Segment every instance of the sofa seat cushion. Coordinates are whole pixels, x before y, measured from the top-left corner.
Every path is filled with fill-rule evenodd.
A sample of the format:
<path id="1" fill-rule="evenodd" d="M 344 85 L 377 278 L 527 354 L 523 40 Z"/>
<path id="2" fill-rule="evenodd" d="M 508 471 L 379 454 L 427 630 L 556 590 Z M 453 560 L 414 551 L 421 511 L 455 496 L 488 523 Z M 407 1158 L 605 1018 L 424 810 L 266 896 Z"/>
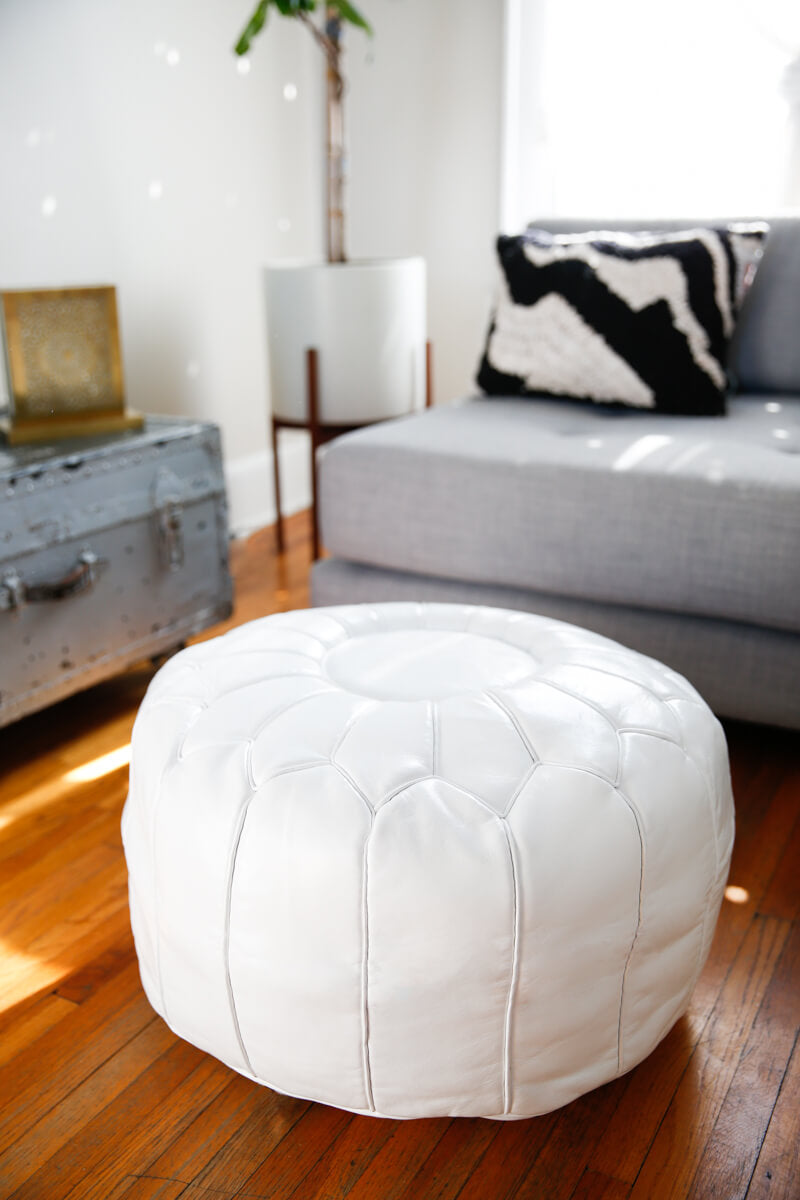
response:
<path id="1" fill-rule="evenodd" d="M 792 632 L 800 629 L 800 395 L 732 397 L 727 418 L 686 418 L 595 407 L 589 404 L 512 398 L 475 399 L 359 430 L 327 446 L 319 466 L 323 542 L 331 554 L 356 562 L 471 582 L 511 586 L 571 597 L 735 620 Z"/>

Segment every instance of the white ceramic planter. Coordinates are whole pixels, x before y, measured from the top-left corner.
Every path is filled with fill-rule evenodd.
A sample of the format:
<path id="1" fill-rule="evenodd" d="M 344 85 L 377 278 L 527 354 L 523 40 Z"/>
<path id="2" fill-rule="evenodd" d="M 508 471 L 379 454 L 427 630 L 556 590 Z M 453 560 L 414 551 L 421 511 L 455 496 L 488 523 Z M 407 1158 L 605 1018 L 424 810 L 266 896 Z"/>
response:
<path id="1" fill-rule="evenodd" d="M 421 258 L 357 261 L 341 264 L 282 264 L 265 268 L 268 343 L 273 414 L 282 419 L 301 422 L 307 421 L 306 350 L 316 348 L 319 358 L 319 419 L 322 424 L 357 424 L 402 415 L 425 406 L 426 279 L 425 261 Z"/>

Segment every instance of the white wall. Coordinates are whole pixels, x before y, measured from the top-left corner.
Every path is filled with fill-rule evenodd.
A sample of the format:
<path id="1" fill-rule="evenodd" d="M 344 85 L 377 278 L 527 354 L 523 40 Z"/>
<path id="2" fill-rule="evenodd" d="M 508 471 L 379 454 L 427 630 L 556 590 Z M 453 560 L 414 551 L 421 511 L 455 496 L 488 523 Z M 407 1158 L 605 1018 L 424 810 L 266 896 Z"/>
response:
<path id="1" fill-rule="evenodd" d="M 504 0 L 363 0 L 362 8 L 371 17 L 376 37 L 368 44 L 355 32 L 349 35 L 348 69 L 352 80 L 349 111 L 351 247 L 353 256 L 421 254 L 427 259 L 429 292 L 429 332 L 434 345 L 435 397 L 441 403 L 474 389 L 473 378 L 482 351 L 495 279 L 494 239 L 499 227 L 500 155 Z"/>
<path id="2" fill-rule="evenodd" d="M 3 0 L 0 4 L 0 149 L 4 185 L 0 192 L 0 288 L 114 283 L 117 287 L 128 402 L 135 409 L 212 419 L 222 426 L 234 527 L 250 529 L 274 518 L 267 430 L 268 399 L 260 266 L 277 258 L 315 255 L 322 246 L 320 136 L 322 64 L 305 30 L 274 17 L 253 50 L 249 74 L 241 75 L 230 49 L 250 9 L 250 0 L 136 0 Z M 497 226 L 502 0 L 362 0 L 377 33 L 373 42 L 349 32 L 352 256 L 421 253 L 429 260 L 430 331 L 435 344 L 437 398 L 443 401 L 468 388 L 480 350 L 492 276 L 492 238 Z M 309 501 L 303 442 L 286 437 L 284 473 L 291 509 Z M 283 97 L 287 82 L 298 88 L 295 101 Z"/>

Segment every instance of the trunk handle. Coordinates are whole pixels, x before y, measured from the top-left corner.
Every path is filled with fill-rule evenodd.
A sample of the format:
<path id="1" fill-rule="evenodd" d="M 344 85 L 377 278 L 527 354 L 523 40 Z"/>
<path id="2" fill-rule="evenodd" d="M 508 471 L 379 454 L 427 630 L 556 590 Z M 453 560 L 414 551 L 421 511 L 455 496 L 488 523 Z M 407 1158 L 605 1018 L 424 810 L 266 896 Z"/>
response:
<path id="1" fill-rule="evenodd" d="M 101 569 L 106 565 L 105 561 L 100 559 L 90 550 L 80 552 L 76 563 L 66 574 L 56 581 L 26 584 L 14 569 L 7 573 L 0 582 L 0 610 L 18 611 L 25 604 L 64 600 L 92 588 Z"/>

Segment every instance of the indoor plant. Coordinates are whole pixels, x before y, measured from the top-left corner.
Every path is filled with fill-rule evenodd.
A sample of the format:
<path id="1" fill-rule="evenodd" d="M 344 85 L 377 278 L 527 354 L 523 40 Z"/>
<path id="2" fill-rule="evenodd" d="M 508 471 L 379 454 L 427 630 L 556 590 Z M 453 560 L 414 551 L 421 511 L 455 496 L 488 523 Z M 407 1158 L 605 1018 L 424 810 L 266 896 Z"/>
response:
<path id="1" fill-rule="evenodd" d="M 236 54 L 246 54 L 265 24 L 271 7 L 280 15 L 302 22 L 324 53 L 326 66 L 327 228 L 327 261 L 323 263 L 278 263 L 265 269 L 267 325 L 272 404 L 273 447 L 279 544 L 282 540 L 276 430 L 287 425 L 311 429 L 312 443 L 312 484 L 316 495 L 315 448 L 336 431 L 408 413 L 426 402 L 426 278 L 423 258 L 348 261 L 345 250 L 344 155 L 343 104 L 347 85 L 342 71 L 343 29 L 346 23 L 372 34 L 367 20 L 346 0 L 260 0 L 235 46 Z M 325 11 L 321 25 L 313 19 L 318 9 Z M 315 551 L 318 546 L 315 503 Z"/>
<path id="2" fill-rule="evenodd" d="M 236 55 L 247 55 L 253 40 L 264 28 L 270 7 L 274 7 L 280 15 L 296 19 L 304 24 L 325 55 L 327 68 L 326 109 L 327 123 L 327 255 L 329 263 L 346 261 L 345 245 L 344 166 L 344 124 L 343 113 L 346 84 L 342 69 L 343 25 L 349 23 L 371 34 L 372 30 L 365 18 L 346 0 L 330 0 L 324 6 L 326 19 L 320 28 L 310 16 L 318 7 L 317 0 L 260 0 L 250 17 L 234 48 Z"/>

